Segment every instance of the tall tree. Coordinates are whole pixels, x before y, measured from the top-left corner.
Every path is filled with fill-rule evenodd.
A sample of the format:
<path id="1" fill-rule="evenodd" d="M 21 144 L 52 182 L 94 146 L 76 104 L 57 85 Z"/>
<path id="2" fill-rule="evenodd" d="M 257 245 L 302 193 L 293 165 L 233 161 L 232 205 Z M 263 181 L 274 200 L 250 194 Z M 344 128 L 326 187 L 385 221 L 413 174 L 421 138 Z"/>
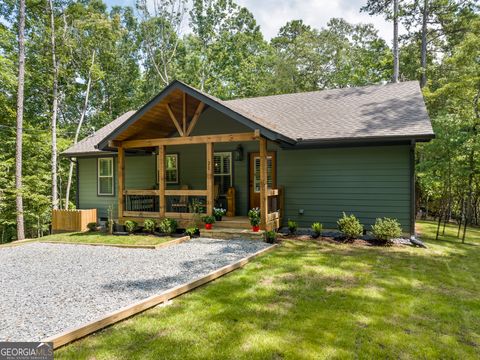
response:
<path id="1" fill-rule="evenodd" d="M 399 47 L 399 36 L 398 29 L 401 9 L 400 8 L 399 0 L 368 0 L 366 5 L 360 9 L 362 11 L 366 11 L 371 15 L 384 14 L 387 19 L 392 21 L 393 25 L 393 40 L 392 38 L 393 46 L 393 71 L 392 82 L 399 82 L 399 75 L 400 71 L 399 66 L 400 62 Z"/>
<path id="2" fill-rule="evenodd" d="M 51 167 L 52 189 L 52 209 L 58 209 L 58 198 L 57 175 L 57 125 L 58 103 L 58 65 L 56 56 L 55 29 L 55 16 L 53 0 L 48 0 L 50 15 L 50 38 L 51 44 L 52 66 L 53 81 L 52 86 L 52 109 L 51 132 Z"/>
<path id="3" fill-rule="evenodd" d="M 23 138 L 23 121 L 24 99 L 25 69 L 25 0 L 19 0 L 18 19 L 18 77 L 17 100 L 16 133 L 16 167 L 15 178 L 16 200 L 17 222 L 17 239 L 21 240 L 25 239 L 23 205 L 22 170 Z"/>

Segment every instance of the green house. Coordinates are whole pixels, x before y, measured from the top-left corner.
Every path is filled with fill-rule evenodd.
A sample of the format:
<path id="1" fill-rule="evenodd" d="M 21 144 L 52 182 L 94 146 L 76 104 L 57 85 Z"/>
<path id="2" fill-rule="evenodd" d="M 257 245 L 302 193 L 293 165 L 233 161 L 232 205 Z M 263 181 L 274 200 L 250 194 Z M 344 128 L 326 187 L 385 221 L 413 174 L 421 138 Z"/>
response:
<path id="1" fill-rule="evenodd" d="M 355 214 L 363 224 L 370 225 L 379 217 L 397 217 L 406 233 L 414 233 L 415 205 L 414 164 L 416 143 L 432 139 L 434 135 L 418 83 L 410 82 L 270 96 L 223 101 L 176 80 L 138 110 L 126 113 L 65 151 L 63 155 L 76 159 L 77 185 L 77 209 L 97 208 L 99 220 L 106 220 L 108 207 L 112 207 L 117 220 L 173 217 L 188 223 L 201 213 L 211 214 L 214 206 L 227 209 L 227 216 L 222 223 L 226 226 L 249 226 L 246 217 L 249 208 L 260 207 L 262 229 L 278 228 L 289 219 L 297 221 L 301 227 L 309 227 L 311 223 L 319 221 L 327 228 L 333 228 L 343 212 Z"/>

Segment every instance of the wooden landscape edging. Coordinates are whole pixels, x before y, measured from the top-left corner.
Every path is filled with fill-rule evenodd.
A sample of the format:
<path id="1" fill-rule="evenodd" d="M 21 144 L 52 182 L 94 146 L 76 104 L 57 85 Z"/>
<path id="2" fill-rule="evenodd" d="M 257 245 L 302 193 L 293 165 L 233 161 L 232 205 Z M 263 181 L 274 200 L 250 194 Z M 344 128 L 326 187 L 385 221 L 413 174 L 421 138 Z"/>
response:
<path id="1" fill-rule="evenodd" d="M 167 247 L 173 245 L 179 244 L 190 240 L 190 236 L 184 236 L 179 238 L 175 239 L 159 244 L 154 245 L 126 244 L 116 244 L 98 243 L 78 242 L 58 241 L 54 241 L 44 240 L 46 241 L 39 240 L 39 242 L 45 243 L 58 244 L 77 245 L 100 246 L 104 246 L 124 248 L 152 249 L 157 249 Z"/>
<path id="2" fill-rule="evenodd" d="M 181 295 L 237 269 L 242 267 L 254 258 L 273 249 L 279 245 L 275 244 L 258 251 L 232 264 L 227 265 L 195 280 L 175 287 L 158 294 L 132 304 L 110 313 L 103 317 L 80 326 L 69 329 L 63 332 L 42 340 L 42 342 L 52 342 L 55 349 L 74 341 L 99 330 L 144 311 L 166 301 Z"/>

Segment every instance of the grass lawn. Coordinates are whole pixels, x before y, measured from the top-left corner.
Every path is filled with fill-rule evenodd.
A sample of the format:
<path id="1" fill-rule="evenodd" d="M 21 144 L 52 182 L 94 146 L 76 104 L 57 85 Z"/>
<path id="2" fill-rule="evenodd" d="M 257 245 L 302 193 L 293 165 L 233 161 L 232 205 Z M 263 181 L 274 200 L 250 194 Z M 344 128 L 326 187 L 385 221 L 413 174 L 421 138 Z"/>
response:
<path id="1" fill-rule="evenodd" d="M 152 235 L 138 235 L 116 236 L 101 232 L 83 232 L 79 233 L 70 233 L 56 234 L 43 237 L 38 240 L 43 241 L 53 241 L 77 243 L 111 244 L 145 245 L 157 245 L 174 239 L 170 237 L 159 237 Z"/>
<path id="2" fill-rule="evenodd" d="M 177 299 L 169 306 L 152 309 L 59 350 L 55 354 L 56 359 L 227 359 L 396 358 L 404 359 L 421 358 L 456 358 L 463 359 L 480 357 L 480 284 L 478 277 L 480 270 L 480 230 L 472 230 L 465 245 L 449 236 L 434 242 L 434 225 L 421 222 L 420 227 L 428 249 L 395 247 L 388 248 L 322 243 L 311 241 L 287 241 L 280 248 L 250 263 L 246 267 Z M 447 234 L 455 234 L 453 226 Z"/>

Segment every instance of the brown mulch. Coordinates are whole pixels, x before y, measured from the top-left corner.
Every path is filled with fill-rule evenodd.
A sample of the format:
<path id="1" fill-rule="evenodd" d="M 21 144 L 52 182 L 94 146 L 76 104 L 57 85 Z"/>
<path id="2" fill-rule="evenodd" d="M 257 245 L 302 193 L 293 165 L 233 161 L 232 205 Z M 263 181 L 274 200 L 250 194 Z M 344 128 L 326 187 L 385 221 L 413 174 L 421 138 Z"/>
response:
<path id="1" fill-rule="evenodd" d="M 392 246 L 397 247 L 397 246 L 401 247 L 405 246 L 400 244 L 386 245 L 384 243 L 380 243 L 373 240 L 369 241 L 362 239 L 357 239 L 349 240 L 331 237 L 323 237 L 313 238 L 309 235 L 294 235 L 290 234 L 286 235 L 278 234 L 278 240 L 290 240 L 307 241 L 324 242 L 332 244 L 350 244 L 354 246 L 371 246 L 390 247 Z"/>

